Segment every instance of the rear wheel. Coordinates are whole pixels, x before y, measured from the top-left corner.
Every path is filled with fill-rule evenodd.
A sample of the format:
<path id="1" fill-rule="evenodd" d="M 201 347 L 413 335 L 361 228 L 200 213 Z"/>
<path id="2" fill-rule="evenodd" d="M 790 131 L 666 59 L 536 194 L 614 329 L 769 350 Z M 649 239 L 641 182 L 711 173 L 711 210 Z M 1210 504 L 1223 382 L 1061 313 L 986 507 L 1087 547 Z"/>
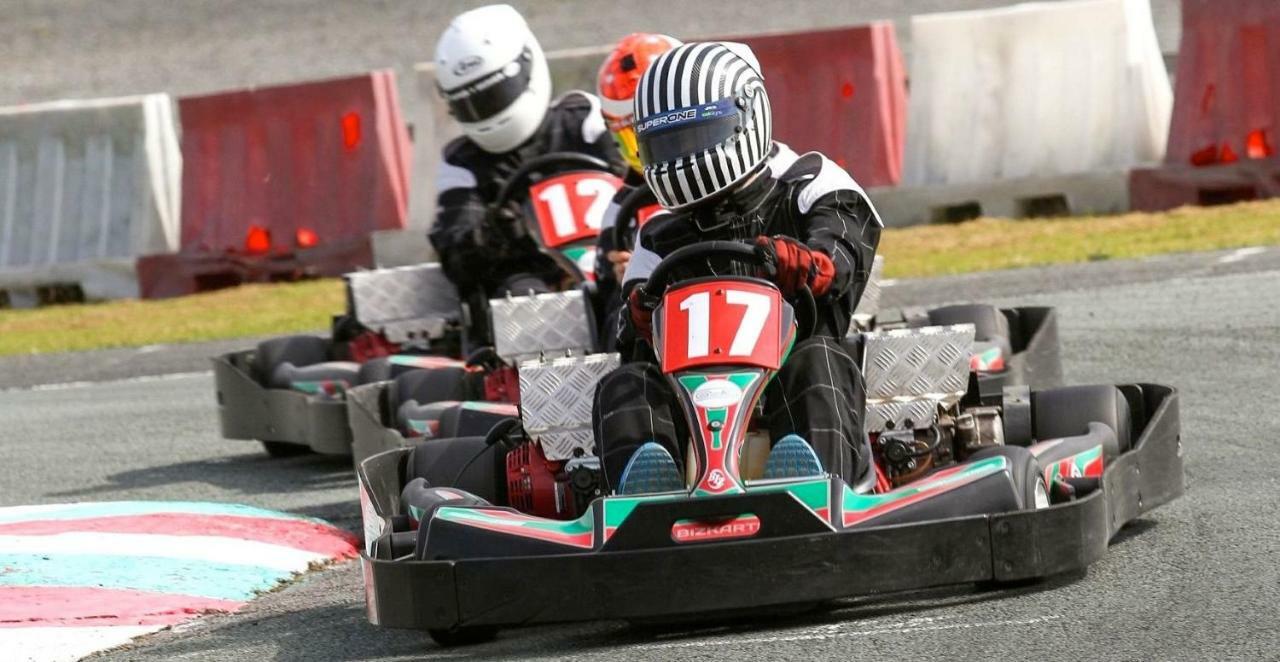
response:
<path id="1" fill-rule="evenodd" d="M 498 635 L 498 628 L 494 626 L 466 626 L 449 629 L 434 629 L 428 630 L 429 635 L 438 644 L 443 647 L 448 647 L 477 644 L 492 641 Z"/>
<path id="2" fill-rule="evenodd" d="M 1020 510 L 1031 510 L 1045 508 L 1050 505 L 1047 486 L 1039 462 L 1033 454 L 1025 448 L 1013 446 L 994 446 L 979 451 L 970 456 L 969 463 L 1000 455 L 1010 462 L 1010 472 Z"/>
<path id="3" fill-rule="evenodd" d="M 272 441 L 261 441 L 262 445 L 269 456 L 276 458 L 294 457 L 311 453 L 310 447 L 286 442 Z"/>

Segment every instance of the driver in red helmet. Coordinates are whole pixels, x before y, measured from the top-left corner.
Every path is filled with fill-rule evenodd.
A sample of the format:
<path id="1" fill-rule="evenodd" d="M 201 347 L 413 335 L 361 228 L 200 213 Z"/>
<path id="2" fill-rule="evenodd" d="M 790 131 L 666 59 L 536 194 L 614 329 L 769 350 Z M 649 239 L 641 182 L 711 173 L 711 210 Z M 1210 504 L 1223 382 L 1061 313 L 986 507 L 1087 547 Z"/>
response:
<path id="1" fill-rule="evenodd" d="M 622 202 L 639 188 L 646 187 L 633 124 L 633 99 L 641 76 L 658 56 L 680 45 L 680 41 L 667 35 L 644 33 L 633 33 L 621 39 L 602 64 L 597 75 L 597 94 L 601 102 L 602 117 L 616 145 L 619 156 L 629 166 L 624 175 L 624 184 L 615 195 L 605 212 L 597 242 L 596 281 L 599 301 L 603 303 L 603 335 L 607 348 L 613 349 L 617 316 L 623 303 L 617 292 L 631 254 L 627 247 L 614 245 L 614 229 Z"/>

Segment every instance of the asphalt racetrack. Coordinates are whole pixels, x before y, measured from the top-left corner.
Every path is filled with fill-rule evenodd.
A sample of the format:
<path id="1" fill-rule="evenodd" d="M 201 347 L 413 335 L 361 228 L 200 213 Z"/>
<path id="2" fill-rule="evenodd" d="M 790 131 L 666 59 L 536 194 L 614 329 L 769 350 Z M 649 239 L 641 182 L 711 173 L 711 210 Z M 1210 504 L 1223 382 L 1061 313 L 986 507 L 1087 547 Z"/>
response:
<path id="1" fill-rule="evenodd" d="M 988 298 L 999 303 L 1058 305 L 1067 381 L 1074 383 L 1144 380 L 1172 384 L 1180 389 L 1188 494 L 1123 530 L 1104 559 L 1086 572 L 1016 589 L 980 592 L 969 587 L 838 603 L 828 611 L 682 628 L 640 628 L 613 622 L 508 630 L 489 645 L 439 650 L 424 633 L 383 630 L 366 624 L 358 563 L 343 563 L 260 598 L 239 614 L 207 617 L 92 659 L 530 659 L 805 658 L 819 660 L 953 659 L 1274 659 L 1279 650 L 1280 528 L 1275 511 L 1280 502 L 1280 418 L 1275 413 L 1275 383 L 1280 347 L 1280 250 L 1247 250 L 895 283 L 886 290 L 886 306 Z M 164 370 L 201 370 L 125 380 L 30 387 L 46 367 L 57 379 L 71 362 L 93 375 L 111 375 L 102 364 L 120 365 L 121 353 L 94 353 L 0 362 L 0 459 L 0 504 L 132 499 L 195 499 L 244 503 L 322 517 L 358 533 L 360 513 L 349 463 L 315 456 L 272 461 L 254 444 L 219 439 L 211 377 L 200 365 L 209 347 L 153 348 Z M 148 361 L 134 357 L 126 364 L 145 374 Z"/>

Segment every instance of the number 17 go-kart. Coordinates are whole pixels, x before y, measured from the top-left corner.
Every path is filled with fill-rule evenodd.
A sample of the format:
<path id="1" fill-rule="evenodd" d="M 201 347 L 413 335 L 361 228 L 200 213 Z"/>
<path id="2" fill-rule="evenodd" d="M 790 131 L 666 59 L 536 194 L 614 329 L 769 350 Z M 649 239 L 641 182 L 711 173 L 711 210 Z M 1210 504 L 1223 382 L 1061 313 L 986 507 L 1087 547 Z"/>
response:
<path id="1" fill-rule="evenodd" d="M 713 258 L 754 262 L 750 246 L 710 241 L 679 249 L 661 263 L 645 286 L 662 297 L 654 316 L 656 358 L 677 394 L 690 435 L 686 489 L 666 493 L 592 498 L 569 520 L 529 515 L 521 476 L 503 473 L 503 454 L 525 453 L 539 442 L 513 419 L 483 437 L 438 439 L 372 456 L 358 467 L 366 546 L 362 556 L 369 619 L 381 626 L 426 629 L 442 644 L 483 640 L 500 627 L 558 621 L 684 617 L 741 610 L 758 611 L 847 597 L 960 583 L 1018 581 L 1084 568 L 1103 555 L 1112 536 L 1131 519 L 1180 495 L 1183 487 L 1177 393 L 1157 384 L 1082 386 L 1034 391 L 1016 385 L 985 395 L 970 370 L 972 324 L 862 333 L 855 349 L 867 381 L 866 444 L 874 460 L 875 480 L 854 485 L 838 474 L 763 479 L 770 442 L 753 428 L 760 396 L 796 341 L 812 329 L 812 298 L 799 297 L 796 308 L 769 282 L 742 276 L 672 281 L 679 264 Z"/>
<path id="2" fill-rule="evenodd" d="M 464 302 L 437 264 L 362 271 L 346 275 L 347 312 L 335 317 L 331 338 L 301 335 L 262 341 L 257 347 L 212 358 L 222 433 L 227 438 L 261 441 L 270 454 L 280 456 L 309 451 L 349 456 L 352 442 L 345 400 L 351 387 L 397 378 L 427 369 L 443 373 L 465 373 L 475 387 L 473 395 L 494 404 L 473 406 L 472 411 L 507 412 L 514 397 L 514 370 L 503 369 L 503 362 L 543 352 L 590 350 L 596 345 L 594 279 L 595 240 L 607 205 L 621 183 L 604 161 L 576 153 L 552 153 L 528 160 L 509 176 L 489 207 L 489 231 L 509 235 L 512 241 L 535 241 L 548 264 L 563 276 L 556 291 L 532 294 L 519 289 L 492 301 L 481 295 Z M 521 215 L 511 215 L 508 202 L 524 198 Z"/>

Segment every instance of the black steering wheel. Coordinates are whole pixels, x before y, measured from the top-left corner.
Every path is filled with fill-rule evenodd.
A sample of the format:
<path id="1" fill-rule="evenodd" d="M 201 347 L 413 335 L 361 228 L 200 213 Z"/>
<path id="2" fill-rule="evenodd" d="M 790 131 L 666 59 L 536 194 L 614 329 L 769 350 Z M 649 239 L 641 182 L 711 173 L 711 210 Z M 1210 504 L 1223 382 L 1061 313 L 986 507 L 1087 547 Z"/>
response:
<path id="1" fill-rule="evenodd" d="M 648 186 L 638 186 L 624 197 L 619 206 L 618 212 L 612 230 L 612 235 L 614 250 L 623 251 L 630 251 L 632 247 L 632 242 L 638 222 L 638 212 L 641 208 L 657 203 L 657 198 Z"/>
<path id="2" fill-rule="evenodd" d="M 753 246 L 735 241 L 712 240 L 681 247 L 664 258 L 655 268 L 643 285 L 645 295 L 656 298 L 662 295 L 671 285 L 677 268 L 691 262 L 714 258 L 725 259 L 756 267 L 764 267 L 763 259 Z M 796 294 L 797 339 L 805 339 L 812 335 L 816 327 L 817 317 L 816 302 L 810 289 L 806 285 Z"/>
<path id="3" fill-rule="evenodd" d="M 583 169 L 613 173 L 609 163 L 596 157 L 574 152 L 553 152 L 531 158 L 519 166 L 504 182 L 497 195 L 490 203 L 493 209 L 500 209 L 506 206 L 513 194 L 526 189 L 528 181 L 533 173 L 546 169 L 550 166 L 579 166 Z"/>

